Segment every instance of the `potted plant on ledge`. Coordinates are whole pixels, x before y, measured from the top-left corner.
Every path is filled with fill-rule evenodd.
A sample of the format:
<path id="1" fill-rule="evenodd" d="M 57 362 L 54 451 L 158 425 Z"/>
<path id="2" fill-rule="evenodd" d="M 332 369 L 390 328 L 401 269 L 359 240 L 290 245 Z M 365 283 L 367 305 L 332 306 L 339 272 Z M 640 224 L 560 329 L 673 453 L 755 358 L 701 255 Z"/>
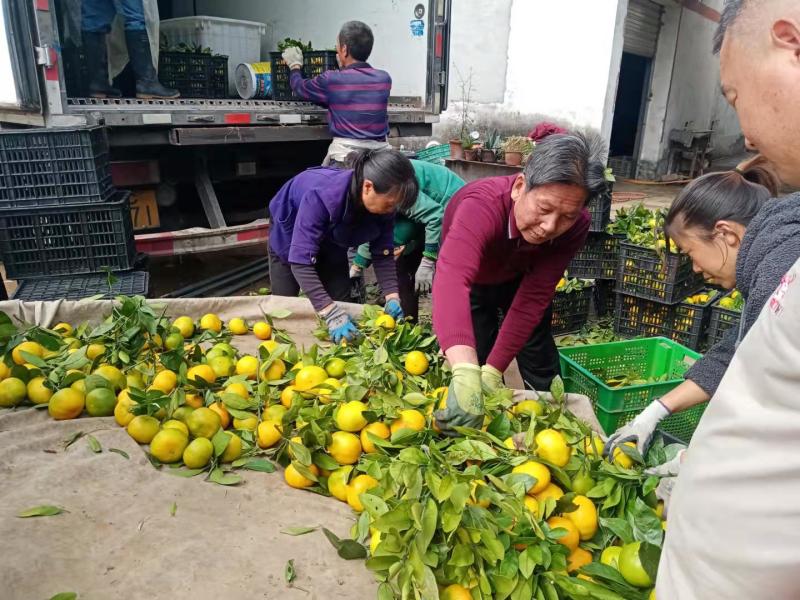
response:
<path id="1" fill-rule="evenodd" d="M 501 148 L 501 141 L 499 133 L 495 128 L 488 134 L 481 150 L 480 161 L 488 163 L 495 163 L 498 157 L 498 153 Z"/>
<path id="2" fill-rule="evenodd" d="M 533 143 L 529 138 L 522 136 L 512 136 L 507 138 L 503 146 L 505 157 L 505 164 L 512 166 L 517 166 L 522 165 L 523 157 L 531 152 L 533 148 Z"/>

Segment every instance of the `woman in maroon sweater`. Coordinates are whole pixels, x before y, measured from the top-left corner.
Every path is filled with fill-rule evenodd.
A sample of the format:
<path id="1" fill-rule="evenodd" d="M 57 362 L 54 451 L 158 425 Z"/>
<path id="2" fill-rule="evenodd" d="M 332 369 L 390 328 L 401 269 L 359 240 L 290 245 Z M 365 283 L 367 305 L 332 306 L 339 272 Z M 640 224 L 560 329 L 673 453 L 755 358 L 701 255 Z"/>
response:
<path id="1" fill-rule="evenodd" d="M 433 326 L 453 371 L 446 408 L 435 415 L 443 431 L 452 431 L 452 426 L 481 427 L 483 420 L 483 392 L 493 392 L 503 384 L 502 375 L 515 356 L 527 387 L 546 390 L 559 371 L 558 353 L 550 331 L 551 305 L 556 286 L 571 259 L 584 243 L 591 222 L 585 204 L 605 187 L 602 145 L 579 134 L 552 135 L 538 143 L 522 174 L 478 180 L 467 184 L 453 196 L 444 216 L 441 247 L 433 288 Z"/>

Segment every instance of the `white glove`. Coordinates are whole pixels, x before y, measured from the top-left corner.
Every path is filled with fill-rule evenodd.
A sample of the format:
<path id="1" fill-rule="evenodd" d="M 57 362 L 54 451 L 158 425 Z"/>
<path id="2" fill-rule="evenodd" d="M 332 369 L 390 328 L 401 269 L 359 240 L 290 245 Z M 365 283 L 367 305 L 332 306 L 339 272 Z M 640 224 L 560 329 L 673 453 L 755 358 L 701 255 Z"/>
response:
<path id="1" fill-rule="evenodd" d="M 352 264 L 349 271 L 349 275 L 350 279 L 354 279 L 362 277 L 363 273 L 362 268 L 356 264 Z"/>
<path id="2" fill-rule="evenodd" d="M 655 400 L 647 407 L 631 422 L 623 426 L 610 436 L 604 447 L 603 456 L 613 456 L 615 447 L 629 441 L 635 441 L 639 452 L 643 457 L 659 422 L 668 416 L 670 412 L 659 400 Z"/>
<path id="3" fill-rule="evenodd" d="M 283 50 L 282 57 L 290 69 L 301 68 L 303 67 L 303 53 L 297 46 L 291 46 Z"/>
<path id="4" fill-rule="evenodd" d="M 415 289 L 418 294 L 425 294 L 431 292 L 432 288 L 432 282 L 434 275 L 436 262 L 428 257 L 423 257 L 415 275 Z"/>
<path id="5" fill-rule="evenodd" d="M 663 502 L 664 507 L 663 516 L 667 517 L 671 495 L 679 473 L 684 455 L 686 450 L 684 449 L 679 451 L 673 459 L 659 466 L 647 469 L 643 472 L 648 475 L 653 475 L 661 477 L 658 485 L 655 490 L 656 497 Z"/>

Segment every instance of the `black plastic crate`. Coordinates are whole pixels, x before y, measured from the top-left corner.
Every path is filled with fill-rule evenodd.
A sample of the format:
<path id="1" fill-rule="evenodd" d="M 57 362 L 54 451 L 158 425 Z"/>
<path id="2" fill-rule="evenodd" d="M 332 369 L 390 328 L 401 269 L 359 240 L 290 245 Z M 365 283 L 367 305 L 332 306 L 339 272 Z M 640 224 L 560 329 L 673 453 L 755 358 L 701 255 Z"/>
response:
<path id="1" fill-rule="evenodd" d="M 593 298 L 595 314 L 598 318 L 613 317 L 616 303 L 615 280 L 596 280 L 593 292 Z"/>
<path id="2" fill-rule="evenodd" d="M 272 87 L 272 95 L 274 100 L 279 101 L 296 100 L 297 98 L 292 92 L 290 86 L 290 69 L 283 59 L 280 52 L 270 52 Z M 329 70 L 338 69 L 335 51 L 311 51 L 303 53 L 304 63 L 303 72 L 304 78 L 313 78 Z"/>
<path id="3" fill-rule="evenodd" d="M 113 193 L 109 161 L 109 147 L 105 127 L 85 128 L 0 130 L 0 208 L 55 206 L 71 204 L 86 204 L 102 202 L 110 198 Z"/>
<path id="4" fill-rule="evenodd" d="M 569 276 L 588 279 L 615 279 L 617 270 L 619 255 L 619 243 L 623 236 L 614 236 L 609 234 L 589 232 L 584 245 L 569 263 L 568 270 Z"/>
<path id="5" fill-rule="evenodd" d="M 617 291 L 642 298 L 669 304 L 674 304 L 702 289 L 704 282 L 701 276 L 693 272 L 691 259 L 687 255 L 665 252 L 660 256 L 655 250 L 637 245 L 627 241 L 621 241 L 617 277 Z"/>
<path id="6" fill-rule="evenodd" d="M 735 327 L 738 328 L 741 320 L 741 312 L 720 307 L 718 303 L 721 297 L 711 306 L 710 320 L 708 330 L 708 345 L 710 347 L 719 342 L 728 330 Z"/>
<path id="7" fill-rule="evenodd" d="M 604 190 L 591 199 L 588 205 L 591 218 L 590 229 L 591 232 L 605 232 L 607 225 L 611 222 L 610 214 L 612 201 L 613 187 L 613 182 L 607 181 Z"/>
<path id="8" fill-rule="evenodd" d="M 554 335 L 577 331 L 585 325 L 588 319 L 593 286 L 588 285 L 582 289 L 570 292 L 556 292 L 553 301 L 553 310 L 551 322 L 551 330 Z"/>
<path id="9" fill-rule="evenodd" d="M 615 308 L 614 331 L 620 335 L 631 337 L 666 337 L 694 350 L 700 347 L 710 318 L 713 299 L 701 305 L 684 302 L 677 304 L 666 304 L 619 293 Z"/>
<path id="10" fill-rule="evenodd" d="M 165 86 L 177 89 L 183 98 L 226 98 L 228 94 L 228 56 L 217 56 L 200 53 L 172 52 L 160 52 L 159 57 L 159 79 Z"/>
<path id="11" fill-rule="evenodd" d="M 137 295 L 147 296 L 149 289 L 149 273 L 142 271 L 132 271 L 113 274 L 115 281 L 109 286 L 107 274 L 98 274 L 75 276 L 59 276 L 51 278 L 22 280 L 19 283 L 13 299 L 25 301 L 32 301 L 36 300 L 49 301 L 62 299 L 69 300 L 78 300 L 100 294 L 105 298 L 112 298 L 118 295 L 132 296 Z"/>
<path id="12" fill-rule="evenodd" d="M 0 253 L 9 279 L 22 279 L 53 276 L 63 274 L 79 274 L 98 273 L 108 269 L 115 271 L 124 271 L 132 268 L 135 257 L 135 247 L 129 202 L 130 192 L 119 190 L 111 201 L 100 204 L 0 210 Z"/>

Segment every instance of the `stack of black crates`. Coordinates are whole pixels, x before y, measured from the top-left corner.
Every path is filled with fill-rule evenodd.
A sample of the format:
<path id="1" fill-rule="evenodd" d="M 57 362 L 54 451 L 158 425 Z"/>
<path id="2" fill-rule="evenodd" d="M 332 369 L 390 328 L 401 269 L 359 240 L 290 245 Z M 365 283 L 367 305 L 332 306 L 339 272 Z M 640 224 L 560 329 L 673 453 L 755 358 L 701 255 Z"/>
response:
<path id="1" fill-rule="evenodd" d="M 711 314 L 711 306 L 716 299 L 710 290 L 704 290 L 703 278 L 694 272 L 690 258 L 686 255 L 641 246 L 622 240 L 619 245 L 619 256 L 616 287 L 618 295 L 614 315 L 614 331 L 624 337 L 661 336 L 669 338 L 694 350 L 700 350 Z M 707 293 L 709 298 L 705 303 L 689 303 L 685 299 L 700 292 Z"/>
<path id="2" fill-rule="evenodd" d="M 19 281 L 15 299 L 34 300 L 78 299 L 100 293 L 147 294 L 148 274 L 134 271 L 135 248 L 129 201 L 130 192 L 115 189 L 111 179 L 108 138 L 104 127 L 85 128 L 0 130 L 0 258 L 5 265 L 6 278 Z M 109 279 L 117 280 L 109 290 Z M 108 272 L 114 272 L 114 278 L 109 278 Z"/>
<path id="3" fill-rule="evenodd" d="M 613 183 L 608 181 L 605 190 L 590 201 L 589 207 L 591 217 L 590 230 L 584 246 L 575 256 L 568 266 L 569 276 L 584 279 L 592 279 L 596 282 L 588 291 L 593 297 L 596 317 L 605 317 L 613 314 L 615 298 L 614 294 L 620 237 L 606 233 L 606 229 L 609 224 L 612 199 Z"/>
<path id="4" fill-rule="evenodd" d="M 591 218 L 590 229 L 585 245 L 576 255 L 568 266 L 568 277 L 594 280 L 594 285 L 588 285 L 581 290 L 568 293 L 556 292 L 553 302 L 552 332 L 557 335 L 577 331 L 585 325 L 588 320 L 593 298 L 597 315 L 604 316 L 609 313 L 608 302 L 613 302 L 613 283 L 615 275 L 617 255 L 616 251 L 617 239 L 604 232 L 610 221 L 610 215 L 613 184 L 608 181 L 606 188 L 588 203 Z"/>
<path id="5" fill-rule="evenodd" d="M 280 52 L 271 52 L 270 56 L 271 66 L 272 98 L 276 101 L 283 101 L 298 100 L 291 90 L 290 83 L 290 70 Z M 309 79 L 317 76 L 328 70 L 338 69 L 335 51 L 326 50 L 324 51 L 303 51 L 303 58 L 304 63 L 302 69 L 304 78 Z"/>

